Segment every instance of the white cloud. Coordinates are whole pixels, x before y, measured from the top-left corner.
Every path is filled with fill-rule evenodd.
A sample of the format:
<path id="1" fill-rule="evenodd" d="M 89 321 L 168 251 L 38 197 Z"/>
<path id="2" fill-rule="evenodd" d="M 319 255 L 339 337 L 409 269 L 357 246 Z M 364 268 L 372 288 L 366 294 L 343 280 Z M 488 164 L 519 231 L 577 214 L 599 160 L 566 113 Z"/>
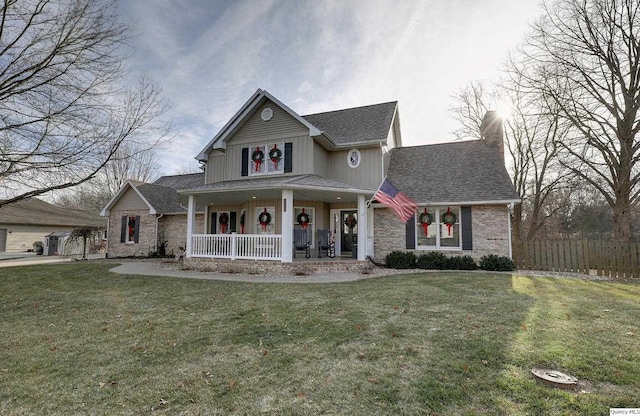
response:
<path id="1" fill-rule="evenodd" d="M 455 128 L 447 111 L 451 95 L 474 79 L 491 77 L 495 74 L 508 49 L 516 45 L 526 30 L 526 24 L 537 12 L 537 0 L 461 0 L 453 2 L 376 0 L 358 1 L 277 1 L 273 0 L 211 1 L 204 0 L 183 2 L 155 0 L 152 8 L 147 1 L 127 3 L 123 10 L 139 20 L 138 52 L 134 58 L 134 69 L 148 72 L 162 85 L 167 96 L 176 106 L 171 114 L 180 130 L 180 144 L 171 149 L 175 161 L 177 153 L 187 154 L 183 159 L 191 160 L 257 88 L 266 89 L 298 113 L 305 114 L 395 100 L 399 101 L 405 144 L 413 145 L 450 140 L 449 133 Z M 168 163 L 166 173 L 170 173 L 173 164 Z"/>

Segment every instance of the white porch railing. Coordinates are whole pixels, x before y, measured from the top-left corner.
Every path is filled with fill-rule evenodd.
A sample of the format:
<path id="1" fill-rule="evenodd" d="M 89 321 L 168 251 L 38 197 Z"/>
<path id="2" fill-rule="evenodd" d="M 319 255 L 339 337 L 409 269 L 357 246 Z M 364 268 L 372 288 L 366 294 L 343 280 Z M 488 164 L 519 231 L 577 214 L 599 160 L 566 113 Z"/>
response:
<path id="1" fill-rule="evenodd" d="M 192 234 L 191 257 L 237 259 L 270 260 L 282 260 L 282 235 L 276 234 Z"/>

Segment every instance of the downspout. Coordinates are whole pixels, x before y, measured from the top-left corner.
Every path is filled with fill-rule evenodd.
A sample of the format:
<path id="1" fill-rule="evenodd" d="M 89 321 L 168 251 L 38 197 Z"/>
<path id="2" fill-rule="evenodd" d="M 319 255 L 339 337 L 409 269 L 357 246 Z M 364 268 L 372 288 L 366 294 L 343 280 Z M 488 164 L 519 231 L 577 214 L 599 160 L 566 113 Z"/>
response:
<path id="1" fill-rule="evenodd" d="M 164 215 L 165 214 L 160 214 L 160 215 L 156 217 L 155 230 L 156 239 L 154 240 L 156 241 L 155 246 L 155 251 L 158 252 L 158 237 L 159 223 L 159 219 L 163 217 Z"/>
<path id="2" fill-rule="evenodd" d="M 508 213 L 507 211 L 508 217 L 508 254 L 509 258 L 513 259 L 512 250 L 512 228 L 511 217 L 511 213 L 514 208 L 514 204 L 513 202 L 508 205 Z"/>
<path id="3" fill-rule="evenodd" d="M 111 216 L 107 215 L 107 219 L 106 236 L 107 237 L 106 240 L 105 255 L 105 259 L 108 258 L 109 243 L 110 231 L 110 217 Z"/>

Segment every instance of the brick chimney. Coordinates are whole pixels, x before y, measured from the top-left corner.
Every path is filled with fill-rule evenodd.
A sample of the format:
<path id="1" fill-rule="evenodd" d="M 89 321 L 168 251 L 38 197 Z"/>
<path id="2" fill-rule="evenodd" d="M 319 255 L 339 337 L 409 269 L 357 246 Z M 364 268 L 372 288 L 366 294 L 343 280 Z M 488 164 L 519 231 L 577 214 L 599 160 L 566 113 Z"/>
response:
<path id="1" fill-rule="evenodd" d="M 492 110 L 488 110 L 484 116 L 480 127 L 481 139 L 485 140 L 488 144 L 496 148 L 504 161 L 504 132 L 503 121 L 496 111 Z"/>

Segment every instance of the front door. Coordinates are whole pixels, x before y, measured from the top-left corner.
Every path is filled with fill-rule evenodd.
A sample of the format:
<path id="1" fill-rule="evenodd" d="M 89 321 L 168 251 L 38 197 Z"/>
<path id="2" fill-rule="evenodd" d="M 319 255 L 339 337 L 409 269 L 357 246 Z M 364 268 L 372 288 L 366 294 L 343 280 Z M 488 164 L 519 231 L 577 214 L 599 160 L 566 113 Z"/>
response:
<path id="1" fill-rule="evenodd" d="M 350 210 L 346 211 L 341 211 L 341 221 L 342 225 L 341 240 L 341 253 L 352 252 L 352 251 L 357 243 L 357 211 Z"/>

